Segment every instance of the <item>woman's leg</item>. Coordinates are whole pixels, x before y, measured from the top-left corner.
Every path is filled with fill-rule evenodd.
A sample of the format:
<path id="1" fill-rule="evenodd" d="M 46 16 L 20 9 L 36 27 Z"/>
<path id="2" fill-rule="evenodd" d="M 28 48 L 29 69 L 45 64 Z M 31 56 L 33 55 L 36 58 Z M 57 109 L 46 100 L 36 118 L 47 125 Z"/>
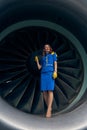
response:
<path id="1" fill-rule="evenodd" d="M 43 94 L 44 99 L 47 106 L 48 108 L 48 92 L 46 91 L 44 91 Z"/>
<path id="2" fill-rule="evenodd" d="M 53 100 L 53 91 L 48 91 L 47 95 L 48 93 L 47 98 L 48 96 L 47 103 L 48 106 L 46 116 L 47 118 L 51 117 L 52 106 Z"/>

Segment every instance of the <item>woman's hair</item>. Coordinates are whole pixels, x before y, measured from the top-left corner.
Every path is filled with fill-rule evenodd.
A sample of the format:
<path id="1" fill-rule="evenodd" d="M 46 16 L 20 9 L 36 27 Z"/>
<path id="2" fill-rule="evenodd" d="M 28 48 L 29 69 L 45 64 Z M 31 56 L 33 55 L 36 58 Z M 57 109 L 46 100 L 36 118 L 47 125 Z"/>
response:
<path id="1" fill-rule="evenodd" d="M 45 54 L 45 48 L 44 50 L 45 45 L 47 45 L 50 47 L 50 52 L 48 53 L 52 53 L 53 50 L 50 44 L 46 43 L 47 44 L 44 44 L 43 51 L 43 57 Z"/>

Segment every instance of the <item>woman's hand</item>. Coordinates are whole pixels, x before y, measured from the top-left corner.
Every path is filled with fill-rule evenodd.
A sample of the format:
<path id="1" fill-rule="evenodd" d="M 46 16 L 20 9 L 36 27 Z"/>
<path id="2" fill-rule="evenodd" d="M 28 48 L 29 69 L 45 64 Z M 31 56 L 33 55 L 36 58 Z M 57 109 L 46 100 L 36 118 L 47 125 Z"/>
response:
<path id="1" fill-rule="evenodd" d="M 57 77 L 58 76 L 56 71 L 54 71 L 53 74 L 53 79 L 56 79 Z"/>
<path id="2" fill-rule="evenodd" d="M 39 60 L 38 56 L 35 56 L 35 61 L 38 62 Z"/>

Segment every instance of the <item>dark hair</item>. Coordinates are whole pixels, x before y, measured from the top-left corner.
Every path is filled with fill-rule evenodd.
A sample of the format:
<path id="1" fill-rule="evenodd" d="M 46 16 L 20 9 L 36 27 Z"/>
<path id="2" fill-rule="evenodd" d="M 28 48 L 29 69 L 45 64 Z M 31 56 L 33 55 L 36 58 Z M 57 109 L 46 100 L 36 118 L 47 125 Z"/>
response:
<path id="1" fill-rule="evenodd" d="M 43 47 L 43 57 L 45 54 L 45 50 L 44 49 L 45 45 L 48 45 L 50 48 L 50 52 L 51 54 L 53 50 L 50 44 L 46 43 L 45 43 Z"/>

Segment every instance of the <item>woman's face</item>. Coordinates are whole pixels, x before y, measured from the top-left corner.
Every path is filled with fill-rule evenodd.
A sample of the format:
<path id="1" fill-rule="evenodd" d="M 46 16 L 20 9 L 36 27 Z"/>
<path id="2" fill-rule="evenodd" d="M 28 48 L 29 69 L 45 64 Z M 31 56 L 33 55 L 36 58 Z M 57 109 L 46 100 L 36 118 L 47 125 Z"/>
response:
<path id="1" fill-rule="evenodd" d="M 44 48 L 45 53 L 49 53 L 50 51 L 50 46 L 49 45 L 45 45 Z"/>

